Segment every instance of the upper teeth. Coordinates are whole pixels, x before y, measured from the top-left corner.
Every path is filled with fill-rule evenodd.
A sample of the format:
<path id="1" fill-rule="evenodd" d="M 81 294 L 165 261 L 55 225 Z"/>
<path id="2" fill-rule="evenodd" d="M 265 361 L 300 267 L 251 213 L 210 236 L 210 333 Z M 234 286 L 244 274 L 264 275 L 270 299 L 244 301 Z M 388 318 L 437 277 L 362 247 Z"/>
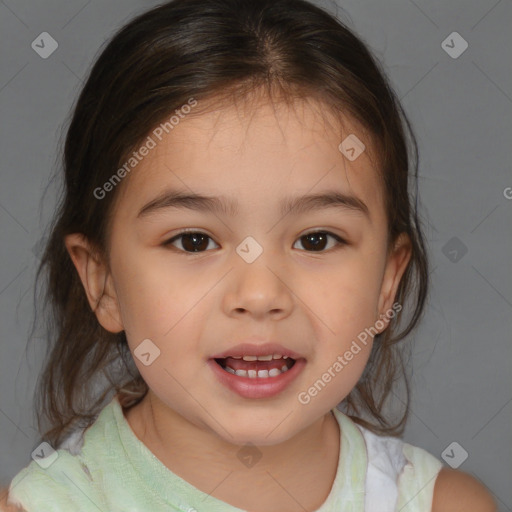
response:
<path id="1" fill-rule="evenodd" d="M 287 360 L 288 356 L 283 356 L 280 354 L 270 354 L 268 355 L 260 356 L 256 356 L 246 355 L 242 357 L 240 356 L 230 356 L 234 359 L 242 359 L 245 361 L 269 361 L 273 359 L 279 359 L 283 358 Z"/>

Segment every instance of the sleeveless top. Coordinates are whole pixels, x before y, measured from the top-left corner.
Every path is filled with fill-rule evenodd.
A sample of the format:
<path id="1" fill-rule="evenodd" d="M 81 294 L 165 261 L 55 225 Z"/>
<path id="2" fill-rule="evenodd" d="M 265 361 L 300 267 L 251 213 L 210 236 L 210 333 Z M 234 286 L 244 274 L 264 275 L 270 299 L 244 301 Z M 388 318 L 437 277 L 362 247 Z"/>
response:
<path id="1" fill-rule="evenodd" d="M 24 508 L 26 512 L 116 512 L 169 511 L 192 512 L 244 512 L 239 508 L 232 506 L 201 491 L 168 469 L 137 437 L 128 423 L 116 395 L 103 409 L 89 428 L 76 430 L 54 451 L 49 444 L 43 443 L 32 452 L 33 460 L 14 477 L 9 488 L 8 503 Z M 443 465 L 441 461 L 424 450 L 393 437 L 378 436 L 357 424 L 335 407 L 333 412 L 340 428 L 340 449 L 337 471 L 328 499 L 314 512 L 430 512 L 436 477 Z"/>

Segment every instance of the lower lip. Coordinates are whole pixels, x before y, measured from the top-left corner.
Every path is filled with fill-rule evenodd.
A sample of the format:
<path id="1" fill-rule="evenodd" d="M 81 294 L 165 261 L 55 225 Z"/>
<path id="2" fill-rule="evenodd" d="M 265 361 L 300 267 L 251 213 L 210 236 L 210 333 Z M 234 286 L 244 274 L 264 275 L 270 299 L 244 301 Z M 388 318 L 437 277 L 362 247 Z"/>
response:
<path id="1" fill-rule="evenodd" d="M 208 363 L 220 382 L 232 391 L 245 398 L 266 398 L 274 396 L 282 392 L 302 371 L 306 363 L 305 359 L 300 359 L 296 360 L 294 365 L 288 370 L 275 377 L 261 378 L 240 377 L 230 373 L 223 369 L 214 359 L 209 359 Z"/>

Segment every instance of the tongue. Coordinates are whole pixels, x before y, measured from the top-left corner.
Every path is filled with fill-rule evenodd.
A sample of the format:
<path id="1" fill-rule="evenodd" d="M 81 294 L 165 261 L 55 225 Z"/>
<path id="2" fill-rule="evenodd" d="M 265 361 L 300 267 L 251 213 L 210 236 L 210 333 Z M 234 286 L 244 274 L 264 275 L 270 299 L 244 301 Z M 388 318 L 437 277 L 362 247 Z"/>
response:
<path id="1" fill-rule="evenodd" d="M 226 359 L 220 360 L 224 366 L 228 366 L 235 370 L 243 369 L 247 371 L 250 370 L 266 370 L 277 369 L 281 370 L 282 366 L 286 365 L 289 369 L 293 363 L 293 360 L 289 358 L 287 359 L 273 359 L 269 361 L 245 361 L 242 359 L 235 359 L 231 357 L 227 357 Z"/>

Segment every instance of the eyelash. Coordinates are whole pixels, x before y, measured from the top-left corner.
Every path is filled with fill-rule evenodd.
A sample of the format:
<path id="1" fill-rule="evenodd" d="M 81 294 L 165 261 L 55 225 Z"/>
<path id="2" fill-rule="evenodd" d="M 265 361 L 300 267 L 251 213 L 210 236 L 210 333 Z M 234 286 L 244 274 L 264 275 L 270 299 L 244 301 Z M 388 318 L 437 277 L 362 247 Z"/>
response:
<path id="1" fill-rule="evenodd" d="M 323 253 L 339 249 L 343 246 L 348 245 L 348 244 L 344 239 L 337 235 L 331 232 L 324 230 L 319 230 L 306 233 L 297 239 L 298 240 L 307 236 L 315 234 L 324 234 L 329 236 L 335 239 L 337 243 L 335 247 L 327 250 L 317 251 L 307 251 L 305 252 L 318 253 Z M 213 240 L 210 236 L 205 233 L 200 231 L 196 231 L 191 229 L 192 230 L 184 230 L 162 244 L 165 247 L 172 246 L 173 242 L 183 237 L 183 235 L 201 235 L 212 240 Z M 190 254 L 198 254 L 208 252 L 208 250 L 200 251 L 188 251 L 172 247 L 172 249 L 183 253 Z"/>

